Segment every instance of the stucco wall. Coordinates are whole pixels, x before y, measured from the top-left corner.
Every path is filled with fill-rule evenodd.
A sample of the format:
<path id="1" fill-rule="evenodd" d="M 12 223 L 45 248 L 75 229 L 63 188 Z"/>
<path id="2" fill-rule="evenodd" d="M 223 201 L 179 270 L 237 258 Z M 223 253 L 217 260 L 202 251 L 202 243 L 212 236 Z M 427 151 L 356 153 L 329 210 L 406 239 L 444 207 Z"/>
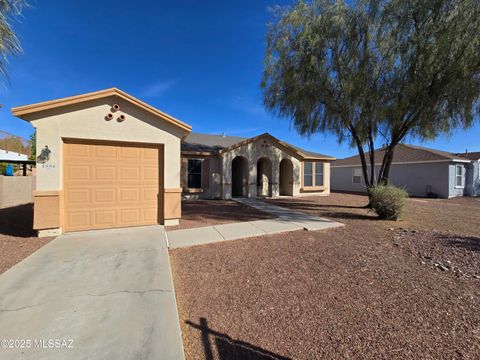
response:
<path id="1" fill-rule="evenodd" d="M 164 152 L 164 169 L 159 170 L 163 172 L 164 196 L 164 212 L 165 221 L 174 224 L 180 216 L 180 145 L 181 137 L 187 134 L 182 129 L 122 99 L 113 96 L 110 97 L 48 110 L 29 115 L 29 119 L 37 131 L 37 156 L 46 145 L 51 152 L 49 161 L 43 164 L 38 164 L 37 168 L 35 202 L 35 216 L 34 225 L 35 229 L 61 229 L 63 222 L 63 171 L 62 167 L 63 157 L 63 139 L 78 139 L 121 142 L 163 144 Z M 112 111 L 112 104 L 120 104 L 120 110 L 113 112 L 114 118 L 107 121 L 105 116 Z M 122 122 L 117 120 L 122 113 L 127 118 Z"/>
<path id="2" fill-rule="evenodd" d="M 267 138 L 259 138 L 259 139 L 233 149 L 223 154 L 221 159 L 222 177 L 222 198 L 227 199 L 232 198 L 232 162 L 235 157 L 241 156 L 247 159 L 248 163 L 248 196 L 253 197 L 257 196 L 257 161 L 263 157 L 268 158 L 271 162 L 272 167 L 271 182 L 271 196 L 279 196 L 280 188 L 280 163 L 283 159 L 287 159 L 291 161 L 293 169 L 293 196 L 301 195 L 301 188 L 302 164 L 300 159 L 292 153 L 282 148 L 275 142 Z M 330 188 L 330 163 L 326 162 L 324 166 L 324 191 L 310 192 L 308 194 L 329 194 Z"/>
<path id="3" fill-rule="evenodd" d="M 406 189 L 412 196 L 427 196 L 427 187 L 440 197 L 447 198 L 450 196 L 449 189 L 449 162 L 439 162 L 437 163 L 399 164 L 393 164 L 390 171 L 390 181 L 395 185 Z M 331 171 L 331 190 L 365 192 L 365 187 L 362 173 L 362 184 L 353 184 L 353 168 L 361 169 L 361 166 L 349 167 L 338 167 L 332 166 Z M 376 174 L 378 174 L 380 166 L 376 166 Z"/>
<path id="4" fill-rule="evenodd" d="M 223 189 L 222 198 L 227 199 L 232 198 L 232 162 L 235 157 L 242 156 L 248 160 L 248 197 L 255 197 L 257 194 L 257 163 L 260 158 L 265 157 L 271 160 L 272 166 L 272 178 L 271 182 L 272 190 L 272 196 L 279 196 L 279 167 L 280 161 L 284 158 L 288 159 L 292 162 L 293 168 L 293 195 L 299 194 L 301 184 L 300 180 L 301 168 L 301 163 L 299 159 L 279 149 L 275 143 L 269 139 L 261 138 L 233 149 L 223 154 L 222 159 L 222 185 Z"/>
<path id="5" fill-rule="evenodd" d="M 36 114 L 37 119 L 30 122 L 37 130 L 37 155 L 47 144 L 51 152 L 51 159 L 48 164 L 38 166 L 37 181 L 37 190 L 59 190 L 63 188 L 62 179 L 62 138 L 66 138 L 155 143 L 164 144 L 165 154 L 164 188 L 180 188 L 180 140 L 183 132 L 173 125 L 159 119 L 153 115 L 123 100 L 112 97 L 107 99 L 102 99 L 74 105 L 64 108 L 55 109 Z M 113 120 L 106 121 L 105 117 L 111 110 L 111 106 L 115 103 L 119 104 L 121 108 L 115 115 Z M 121 113 L 126 115 L 126 121 L 119 122 L 115 119 Z"/>
<path id="6" fill-rule="evenodd" d="M 9 207 L 33 202 L 33 192 L 35 188 L 35 177 L 31 176 L 0 176 L 0 208 Z"/>

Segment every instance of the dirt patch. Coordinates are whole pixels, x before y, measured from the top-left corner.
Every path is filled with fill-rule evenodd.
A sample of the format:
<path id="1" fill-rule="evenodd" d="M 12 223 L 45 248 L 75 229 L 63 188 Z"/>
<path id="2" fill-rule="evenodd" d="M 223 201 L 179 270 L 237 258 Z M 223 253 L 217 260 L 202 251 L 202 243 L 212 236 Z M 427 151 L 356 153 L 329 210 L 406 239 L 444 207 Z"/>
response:
<path id="1" fill-rule="evenodd" d="M 28 204 L 13 207 L 0 209 L 0 273 L 4 272 L 49 242 L 52 238 L 38 238 L 33 228 L 33 204 Z"/>
<path id="2" fill-rule="evenodd" d="M 167 227 L 168 230 L 172 230 L 185 229 L 208 226 L 230 223 L 260 220 L 274 218 L 269 214 L 231 200 L 187 200 L 182 202 L 182 218 L 180 221 L 180 225 Z"/>
<path id="3" fill-rule="evenodd" d="M 375 215 L 363 207 L 367 201 L 366 196 L 334 194 L 330 197 L 271 200 L 274 204 L 340 221 L 347 225 L 342 228 L 313 232 L 300 231 L 175 250 L 170 252 L 184 343 L 187 359 L 243 359 L 404 358 L 477 358 L 480 351 L 480 290 L 478 282 L 450 271 L 443 271 L 422 263 L 420 257 L 411 255 L 436 244 L 434 228 L 438 233 L 453 227 L 456 239 L 479 236 L 477 202 L 447 201 L 445 207 L 437 200 L 419 203 L 409 200 L 407 216 L 401 223 L 377 221 Z M 466 273 L 471 272 L 459 254 L 444 258 Z M 431 252 L 431 258 L 441 262 L 442 251 L 448 251 L 447 242 Z M 395 236 L 405 227 L 410 234 L 402 240 Z M 471 247 L 463 246 L 460 251 L 476 251 Z M 403 241 L 402 247 L 395 244 Z"/>
<path id="4" fill-rule="evenodd" d="M 423 265 L 427 265 L 436 270 L 444 272 L 451 272 L 458 276 L 474 280 L 480 281 L 480 237 L 459 235 L 447 232 L 423 231 L 409 231 L 405 229 L 398 232 L 394 235 L 394 244 L 406 250 L 407 253 L 417 257 Z"/>

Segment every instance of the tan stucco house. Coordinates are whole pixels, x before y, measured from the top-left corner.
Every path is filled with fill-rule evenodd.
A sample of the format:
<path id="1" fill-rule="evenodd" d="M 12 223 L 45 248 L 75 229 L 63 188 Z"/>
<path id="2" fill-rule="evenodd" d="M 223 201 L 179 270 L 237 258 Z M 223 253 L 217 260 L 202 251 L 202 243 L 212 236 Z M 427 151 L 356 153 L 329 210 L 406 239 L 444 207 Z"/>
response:
<path id="1" fill-rule="evenodd" d="M 182 151 L 181 183 L 184 198 L 216 198 L 229 199 L 236 196 L 241 197 L 256 197 L 297 196 L 303 194 L 321 194 L 328 195 L 330 191 L 330 164 L 335 158 L 325 155 L 308 151 L 294 146 L 278 139 L 267 133 L 251 138 L 245 138 L 195 133 L 190 133 L 182 142 Z"/>
<path id="2" fill-rule="evenodd" d="M 156 224 L 175 225 L 181 219 L 181 198 L 216 198 L 229 199 L 238 195 L 245 197 L 311 194 L 330 194 L 330 163 L 334 158 L 304 150 L 283 142 L 268 134 L 264 134 L 248 139 L 242 138 L 191 133 L 191 126 L 115 88 L 13 108 L 12 113 L 16 116 L 30 122 L 37 131 L 37 172 L 34 196 L 34 228 L 39 231 L 39 236 L 57 235 L 62 232 Z"/>

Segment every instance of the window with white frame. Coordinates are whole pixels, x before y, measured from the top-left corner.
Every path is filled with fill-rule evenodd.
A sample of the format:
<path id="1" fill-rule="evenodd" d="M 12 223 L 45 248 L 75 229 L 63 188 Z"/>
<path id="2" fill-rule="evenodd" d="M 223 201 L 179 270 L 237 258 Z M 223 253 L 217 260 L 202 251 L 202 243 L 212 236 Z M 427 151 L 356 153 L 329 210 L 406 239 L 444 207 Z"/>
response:
<path id="1" fill-rule="evenodd" d="M 320 187 L 324 186 L 324 163 L 322 162 L 311 161 L 307 161 L 303 163 L 303 187 L 309 187 L 313 188 Z"/>
<path id="2" fill-rule="evenodd" d="M 455 187 L 460 188 L 464 187 L 464 169 L 463 165 L 456 165 L 455 168 Z"/>
<path id="3" fill-rule="evenodd" d="M 320 187 L 318 186 L 323 186 L 324 182 L 323 177 L 323 163 L 319 162 L 317 162 L 313 165 L 315 165 L 315 186 Z"/>
<path id="4" fill-rule="evenodd" d="M 202 160 L 198 159 L 188 159 L 187 174 L 187 184 L 188 188 L 193 189 L 199 189 L 203 186 L 201 186 L 202 172 Z"/>
<path id="5" fill-rule="evenodd" d="M 312 187 L 313 185 L 313 162 L 304 162 L 304 178 L 303 185 L 306 187 Z"/>
<path id="6" fill-rule="evenodd" d="M 356 168 L 354 169 L 353 170 L 353 176 L 352 180 L 353 184 L 361 184 L 362 174 L 362 169 Z"/>

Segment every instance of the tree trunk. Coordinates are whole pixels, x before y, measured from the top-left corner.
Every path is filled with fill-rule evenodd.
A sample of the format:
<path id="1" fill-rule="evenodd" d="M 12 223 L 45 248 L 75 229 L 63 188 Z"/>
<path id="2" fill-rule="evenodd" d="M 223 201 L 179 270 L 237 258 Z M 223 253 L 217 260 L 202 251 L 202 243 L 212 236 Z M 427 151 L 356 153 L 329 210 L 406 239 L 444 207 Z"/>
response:
<path id="1" fill-rule="evenodd" d="M 384 185 L 388 184 L 389 180 L 389 174 L 391 166 L 393 160 L 394 152 L 396 144 L 395 145 L 391 145 L 388 147 L 386 149 L 382 163 L 382 167 L 379 174 L 378 183 Z"/>
<path id="2" fill-rule="evenodd" d="M 388 184 L 389 180 L 389 174 L 393 160 L 394 152 L 395 148 L 393 147 L 391 150 L 391 151 L 387 160 L 384 172 L 382 176 L 382 181 L 384 184 Z"/>
<path id="3" fill-rule="evenodd" d="M 374 186 L 375 182 L 375 155 L 374 140 L 372 130 L 370 126 L 369 129 L 369 149 L 370 171 L 370 185 L 367 189 L 367 193 L 369 200 L 369 201 L 366 207 L 371 209 L 372 205 L 372 202 L 370 189 Z"/>

